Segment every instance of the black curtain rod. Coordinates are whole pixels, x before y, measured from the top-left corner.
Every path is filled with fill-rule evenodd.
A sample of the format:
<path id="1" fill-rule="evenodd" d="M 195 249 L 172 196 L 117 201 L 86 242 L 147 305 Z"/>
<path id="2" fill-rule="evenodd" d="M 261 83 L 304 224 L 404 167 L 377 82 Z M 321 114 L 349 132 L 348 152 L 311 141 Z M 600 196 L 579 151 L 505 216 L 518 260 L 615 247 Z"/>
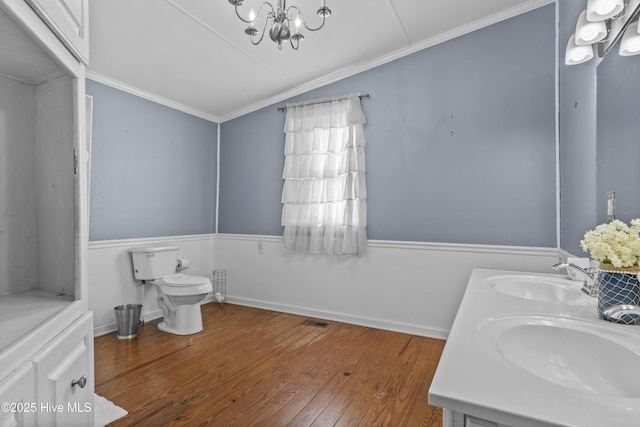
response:
<path id="1" fill-rule="evenodd" d="M 323 101 L 313 102 L 305 105 L 312 105 L 321 103 L 332 102 L 332 100 L 325 100 L 327 101 Z M 360 99 L 365 98 L 369 98 L 370 96 L 368 93 L 367 94 L 363 94 L 359 95 L 359 97 Z M 283 107 L 278 107 L 278 111 L 285 112 L 287 111 L 287 107 L 285 106 Z"/>

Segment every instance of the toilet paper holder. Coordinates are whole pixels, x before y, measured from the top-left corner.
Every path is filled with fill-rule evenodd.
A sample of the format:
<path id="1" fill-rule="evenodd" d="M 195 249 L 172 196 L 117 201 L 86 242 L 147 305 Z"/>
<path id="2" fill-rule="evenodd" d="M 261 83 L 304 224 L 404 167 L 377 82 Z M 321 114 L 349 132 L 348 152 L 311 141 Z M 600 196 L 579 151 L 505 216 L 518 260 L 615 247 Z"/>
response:
<path id="1" fill-rule="evenodd" d="M 190 260 L 188 258 L 184 257 L 179 257 L 177 261 L 176 267 L 176 271 L 180 271 L 185 270 L 188 268 L 190 264 Z"/>

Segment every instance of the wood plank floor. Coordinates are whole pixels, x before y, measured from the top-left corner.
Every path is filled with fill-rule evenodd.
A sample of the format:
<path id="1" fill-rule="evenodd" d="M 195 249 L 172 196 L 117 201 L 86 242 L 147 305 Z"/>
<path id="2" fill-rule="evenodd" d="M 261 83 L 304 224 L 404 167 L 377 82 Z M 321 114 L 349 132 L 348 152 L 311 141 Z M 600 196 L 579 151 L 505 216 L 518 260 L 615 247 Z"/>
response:
<path id="1" fill-rule="evenodd" d="M 115 333 L 95 338 L 96 392 L 130 413 L 110 426 L 372 426 L 442 426 L 442 410 L 427 404 L 428 390 L 444 346 L 444 341 L 328 321 L 326 327 L 303 325 L 304 317 L 229 304 L 221 305 L 210 303 L 202 306 L 204 332 L 188 336 L 178 336 L 161 332 L 156 328 L 157 320 L 139 328 L 139 336 L 129 340 L 117 340 Z"/>

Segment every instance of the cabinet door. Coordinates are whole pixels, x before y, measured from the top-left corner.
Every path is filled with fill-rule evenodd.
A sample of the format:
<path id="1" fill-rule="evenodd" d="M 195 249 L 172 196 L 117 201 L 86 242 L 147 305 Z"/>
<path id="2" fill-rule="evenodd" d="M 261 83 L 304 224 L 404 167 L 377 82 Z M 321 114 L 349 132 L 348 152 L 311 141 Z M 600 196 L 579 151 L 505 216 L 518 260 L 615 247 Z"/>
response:
<path id="1" fill-rule="evenodd" d="M 33 369 L 31 361 L 23 365 L 6 379 L 0 383 L 0 402 L 3 406 L 0 412 L 0 425 L 5 426 L 31 426 L 35 425 L 36 414 L 40 409 L 35 398 L 35 382 Z"/>
<path id="2" fill-rule="evenodd" d="M 26 0 L 29 5 L 33 8 L 74 55 L 86 65 L 89 61 L 89 27 L 88 0 Z"/>
<path id="3" fill-rule="evenodd" d="M 38 394 L 37 398 L 41 407 L 38 413 L 38 425 L 67 427 L 80 426 L 92 426 L 94 421 L 93 412 L 94 382 L 93 363 L 92 314 L 90 312 L 66 330 L 34 358 Z"/>

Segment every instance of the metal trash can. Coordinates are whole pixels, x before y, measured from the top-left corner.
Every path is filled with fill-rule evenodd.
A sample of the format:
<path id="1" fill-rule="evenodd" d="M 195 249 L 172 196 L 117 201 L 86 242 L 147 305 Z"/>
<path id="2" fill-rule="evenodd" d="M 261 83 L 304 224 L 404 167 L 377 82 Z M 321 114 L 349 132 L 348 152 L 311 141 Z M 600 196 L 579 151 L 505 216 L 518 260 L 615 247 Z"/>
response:
<path id="1" fill-rule="evenodd" d="M 117 339 L 127 339 L 136 337 L 138 334 L 138 327 L 143 325 L 144 322 L 140 320 L 142 304 L 126 304 L 118 306 L 114 307 L 117 327 Z"/>

